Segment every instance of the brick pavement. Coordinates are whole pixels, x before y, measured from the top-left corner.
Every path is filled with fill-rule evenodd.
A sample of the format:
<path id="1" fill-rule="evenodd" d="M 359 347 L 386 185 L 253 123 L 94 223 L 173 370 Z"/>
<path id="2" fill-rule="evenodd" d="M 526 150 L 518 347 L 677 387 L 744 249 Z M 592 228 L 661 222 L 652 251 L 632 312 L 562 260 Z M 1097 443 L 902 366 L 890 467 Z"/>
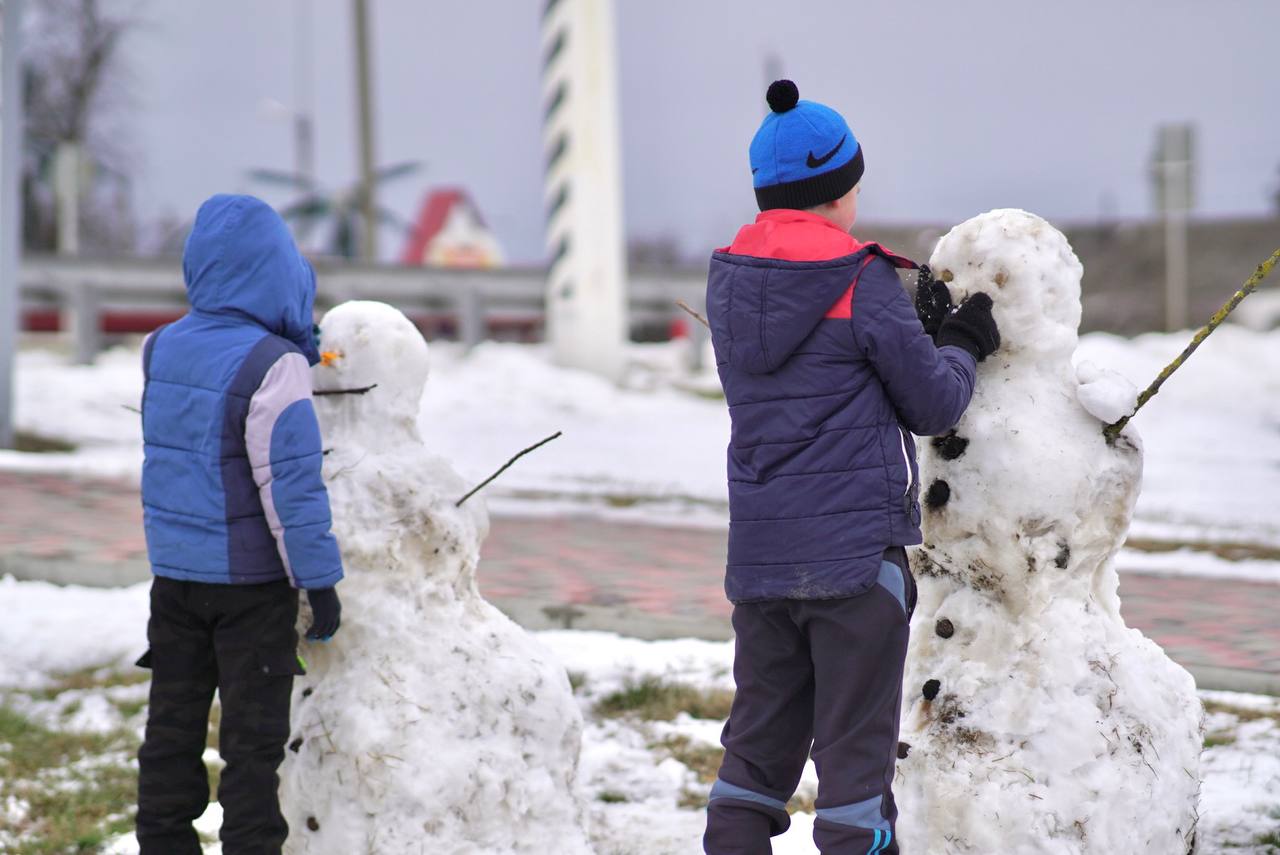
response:
<path id="1" fill-rule="evenodd" d="M 496 517 L 483 553 L 479 579 L 483 593 L 523 622 L 534 625 L 569 623 L 653 637 L 690 634 L 714 638 L 728 638 L 728 607 L 720 587 L 725 548 L 723 531 L 617 523 L 577 517 Z M 1280 680 L 1280 585 L 1186 577 L 1123 573 L 1121 591 L 1125 619 L 1161 644 L 1172 657 L 1195 672 L 1203 684 L 1235 688 L 1275 688 Z M 26 575 L 54 564 L 65 569 L 60 581 L 99 577 L 106 572 L 145 577 L 145 554 L 137 489 L 111 482 L 73 480 L 55 476 L 0 472 L 0 571 Z"/>

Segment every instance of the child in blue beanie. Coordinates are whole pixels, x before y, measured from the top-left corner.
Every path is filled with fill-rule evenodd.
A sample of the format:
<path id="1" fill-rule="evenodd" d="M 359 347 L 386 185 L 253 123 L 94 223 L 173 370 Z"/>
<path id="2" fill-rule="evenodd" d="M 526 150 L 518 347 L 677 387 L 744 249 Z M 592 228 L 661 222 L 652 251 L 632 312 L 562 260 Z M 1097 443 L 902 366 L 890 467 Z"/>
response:
<path id="1" fill-rule="evenodd" d="M 220 753 L 225 763 L 217 796 L 223 810 L 222 851 L 228 855 L 278 855 L 289 831 L 279 807 L 277 771 L 289 736 L 292 678 L 305 672 L 297 652 L 298 589 L 306 590 L 314 618 L 307 638 L 326 640 L 340 627 L 340 604 L 334 586 L 344 576 L 323 479 L 321 438 L 313 406 L 310 367 L 320 361 L 313 330 L 314 273 L 276 211 L 250 196 L 218 195 L 201 205 L 184 251 L 183 271 L 191 309 L 186 316 L 150 335 L 143 346 L 144 393 L 142 415 L 145 454 L 142 481 L 145 533 L 153 574 L 147 652 L 138 664 L 152 670 L 148 720 L 139 758 L 137 837 L 142 855 L 199 855 L 203 849 L 191 823 L 209 806 L 209 781 L 203 760 L 211 702 L 216 689 L 221 703 Z"/>
<path id="2" fill-rule="evenodd" d="M 726 755 L 710 795 L 704 846 L 709 855 L 768 855 L 771 838 L 790 826 L 786 807 L 810 755 L 820 775 L 814 838 L 823 855 L 897 854 L 893 781 L 901 703 L 902 677 L 915 589 L 904 546 L 921 543 L 919 489 L 913 435 L 945 434 L 960 419 L 973 394 L 977 365 L 1000 345 L 989 296 L 978 293 L 954 310 L 946 287 L 922 270 L 914 308 L 895 271 L 918 265 L 851 234 L 865 161 L 862 147 L 839 112 L 800 98 L 794 82 L 781 80 L 768 87 L 769 112 L 750 145 L 750 162 L 760 215 L 712 258 L 706 302 L 717 363 L 732 422 L 727 466 L 731 517 L 725 590 L 734 607 L 736 694 L 722 737 Z"/>

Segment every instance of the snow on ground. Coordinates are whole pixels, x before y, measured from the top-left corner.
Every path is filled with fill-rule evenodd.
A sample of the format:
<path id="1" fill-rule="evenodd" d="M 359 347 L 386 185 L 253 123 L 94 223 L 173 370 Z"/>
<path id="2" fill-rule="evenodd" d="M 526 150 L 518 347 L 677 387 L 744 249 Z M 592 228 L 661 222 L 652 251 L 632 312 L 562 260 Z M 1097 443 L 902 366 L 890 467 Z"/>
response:
<path id="1" fill-rule="evenodd" d="M 731 688 L 732 644 L 691 640 L 647 642 L 606 633 L 561 630 L 537 633 L 568 669 L 587 720 L 579 782 L 591 807 L 593 840 L 600 855 L 684 855 L 700 851 L 707 768 L 713 776 L 720 720 L 680 714 L 645 719 L 641 713 L 610 716 L 601 706 L 638 685 L 694 687 L 699 697 L 725 697 Z M 0 585 L 6 620 L 0 623 L 0 649 L 6 652 L 0 678 L 0 704 L 45 727 L 98 732 L 122 728 L 140 737 L 146 684 L 109 679 L 117 668 L 128 678 L 128 663 L 145 645 L 147 585 L 117 591 L 55 587 L 42 583 L 5 580 Z M 1277 851 L 1268 841 L 1280 817 L 1280 698 L 1202 691 L 1208 711 L 1200 826 L 1201 852 L 1265 855 Z M 31 814 L 38 782 L 0 776 L 0 850 L 17 849 L 38 817 Z M 790 831 L 773 843 L 778 855 L 813 855 L 811 806 L 801 803 Z M 107 841 L 101 851 L 115 855 L 133 855 L 138 849 L 128 833 Z M 49 689 L 65 685 L 66 673 L 96 669 L 88 687 Z M 200 822 L 200 830 L 212 841 L 221 816 L 215 803 Z M 798 795 L 811 799 L 815 782 L 810 765 Z M 130 763 L 118 751 L 101 763 Z M 110 615 L 108 629 L 86 631 Z M 5 766 L 7 746 L 0 746 L 0 770 Z M 211 842 L 205 852 L 220 851 Z"/>
<path id="2" fill-rule="evenodd" d="M 686 524 L 723 525 L 727 515 L 723 454 L 729 432 L 725 403 L 684 389 L 697 387 L 674 368 L 681 345 L 634 346 L 633 367 L 622 387 L 588 374 L 554 367 L 544 346 L 488 343 L 467 354 L 451 343 L 433 344 L 432 378 L 422 405 L 422 428 L 427 445 L 452 460 L 463 475 L 479 482 L 522 448 L 560 429 L 564 436 L 523 459 L 488 490 L 496 511 L 528 513 L 599 512 Z M 1262 333 L 1228 325 L 1218 330 L 1134 420 L 1146 443 L 1146 474 L 1134 532 L 1172 542 L 1242 542 L 1280 548 L 1280 519 L 1274 512 L 1274 483 L 1280 475 L 1280 331 Z M 124 407 L 137 405 L 142 386 L 136 349 L 120 348 L 103 355 L 95 367 L 69 366 L 63 357 L 47 351 L 25 349 L 18 358 L 17 417 L 19 428 L 80 445 L 74 453 L 34 455 L 0 452 L 0 467 L 136 477 L 141 459 L 138 416 Z M 1141 389 L 1187 344 L 1189 333 L 1145 335 L 1131 340 L 1104 334 L 1084 335 L 1075 359 L 1120 372 Z"/>

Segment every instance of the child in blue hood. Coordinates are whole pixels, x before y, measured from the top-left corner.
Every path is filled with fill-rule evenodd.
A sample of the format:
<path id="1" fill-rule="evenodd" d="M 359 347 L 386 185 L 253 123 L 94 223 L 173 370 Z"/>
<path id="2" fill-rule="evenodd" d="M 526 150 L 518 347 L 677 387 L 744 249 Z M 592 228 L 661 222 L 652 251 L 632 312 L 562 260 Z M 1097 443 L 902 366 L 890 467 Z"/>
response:
<path id="1" fill-rule="evenodd" d="M 153 579 L 147 653 L 138 663 L 152 670 L 149 715 L 139 758 L 138 838 L 142 855 L 198 855 L 202 850 L 191 823 L 207 808 L 210 788 L 203 760 L 211 702 L 216 689 L 221 701 L 220 752 L 226 763 L 217 795 L 224 815 L 221 837 L 226 855 L 279 853 L 289 831 L 278 805 L 276 773 L 287 741 L 293 677 L 304 672 L 297 650 L 298 589 L 306 590 L 315 619 L 306 637 L 326 641 L 340 626 L 340 605 L 334 586 L 344 575 L 322 477 L 322 446 L 312 401 L 310 367 L 320 360 L 313 332 L 314 274 L 277 212 L 254 197 L 218 195 L 201 205 L 184 251 L 183 271 L 191 308 L 186 316 L 148 336 L 143 348 L 144 524 Z"/>
<path id="2" fill-rule="evenodd" d="M 766 94 L 771 109 L 749 147 L 759 217 L 712 257 L 706 301 L 717 365 L 732 419 L 728 459 L 730 522 L 726 592 L 734 606 L 736 695 L 722 737 L 726 755 L 710 795 L 704 847 L 710 855 L 765 855 L 790 822 L 785 807 L 811 754 L 820 778 L 814 839 L 823 855 L 898 853 L 892 790 L 904 662 L 915 589 L 904 546 L 921 543 L 919 489 L 913 435 L 944 434 L 960 419 L 972 396 L 978 363 L 1000 344 L 989 297 L 979 293 L 953 311 L 947 289 L 922 273 L 914 308 L 895 271 L 917 264 L 850 235 L 864 163 L 863 149 L 839 113 L 821 104 L 800 100 L 794 83 L 777 80 Z"/>

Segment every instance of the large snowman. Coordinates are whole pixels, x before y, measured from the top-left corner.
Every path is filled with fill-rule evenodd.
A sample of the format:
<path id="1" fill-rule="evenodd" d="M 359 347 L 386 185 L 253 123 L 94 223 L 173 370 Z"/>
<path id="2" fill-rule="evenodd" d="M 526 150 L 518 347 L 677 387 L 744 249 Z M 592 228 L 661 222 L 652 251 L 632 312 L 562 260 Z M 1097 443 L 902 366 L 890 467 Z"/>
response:
<path id="1" fill-rule="evenodd" d="M 344 603 L 343 626 L 332 642 L 308 646 L 309 673 L 297 681 L 293 701 L 293 732 L 281 774 L 281 800 L 291 831 L 285 851 L 320 855 L 514 853 L 585 853 L 591 851 L 583 827 L 584 809 L 575 788 L 582 722 L 564 670 L 544 647 L 479 596 L 475 575 L 481 542 L 488 532 L 488 516 L 480 499 L 454 506 L 468 488 L 448 463 L 425 449 L 416 426 L 428 369 L 427 345 L 415 327 L 396 309 L 380 303 L 350 302 L 329 311 L 322 323 L 321 343 L 327 358 L 315 371 L 316 390 L 372 390 L 316 398 L 326 452 L 325 475 L 347 576 L 339 588 Z"/>
<path id="2" fill-rule="evenodd" d="M 947 282 L 956 301 L 981 290 L 992 296 L 1003 344 L 980 368 L 974 400 L 953 434 L 924 443 L 921 484 L 925 491 L 924 545 L 911 556 L 920 589 L 906 671 L 902 755 L 895 786 L 901 813 L 899 827 L 905 853 L 966 853 L 1183 855 L 1195 847 L 1202 711 L 1191 676 L 1121 617 L 1114 557 L 1124 541 L 1141 483 L 1143 449 L 1132 427 L 1110 445 L 1101 429 L 1133 406 L 1133 386 L 1088 364 L 1072 367 L 1079 323 L 1081 266 L 1063 235 L 1040 218 L 1019 210 L 997 210 L 968 220 L 942 237 L 930 261 L 935 274 Z"/>

